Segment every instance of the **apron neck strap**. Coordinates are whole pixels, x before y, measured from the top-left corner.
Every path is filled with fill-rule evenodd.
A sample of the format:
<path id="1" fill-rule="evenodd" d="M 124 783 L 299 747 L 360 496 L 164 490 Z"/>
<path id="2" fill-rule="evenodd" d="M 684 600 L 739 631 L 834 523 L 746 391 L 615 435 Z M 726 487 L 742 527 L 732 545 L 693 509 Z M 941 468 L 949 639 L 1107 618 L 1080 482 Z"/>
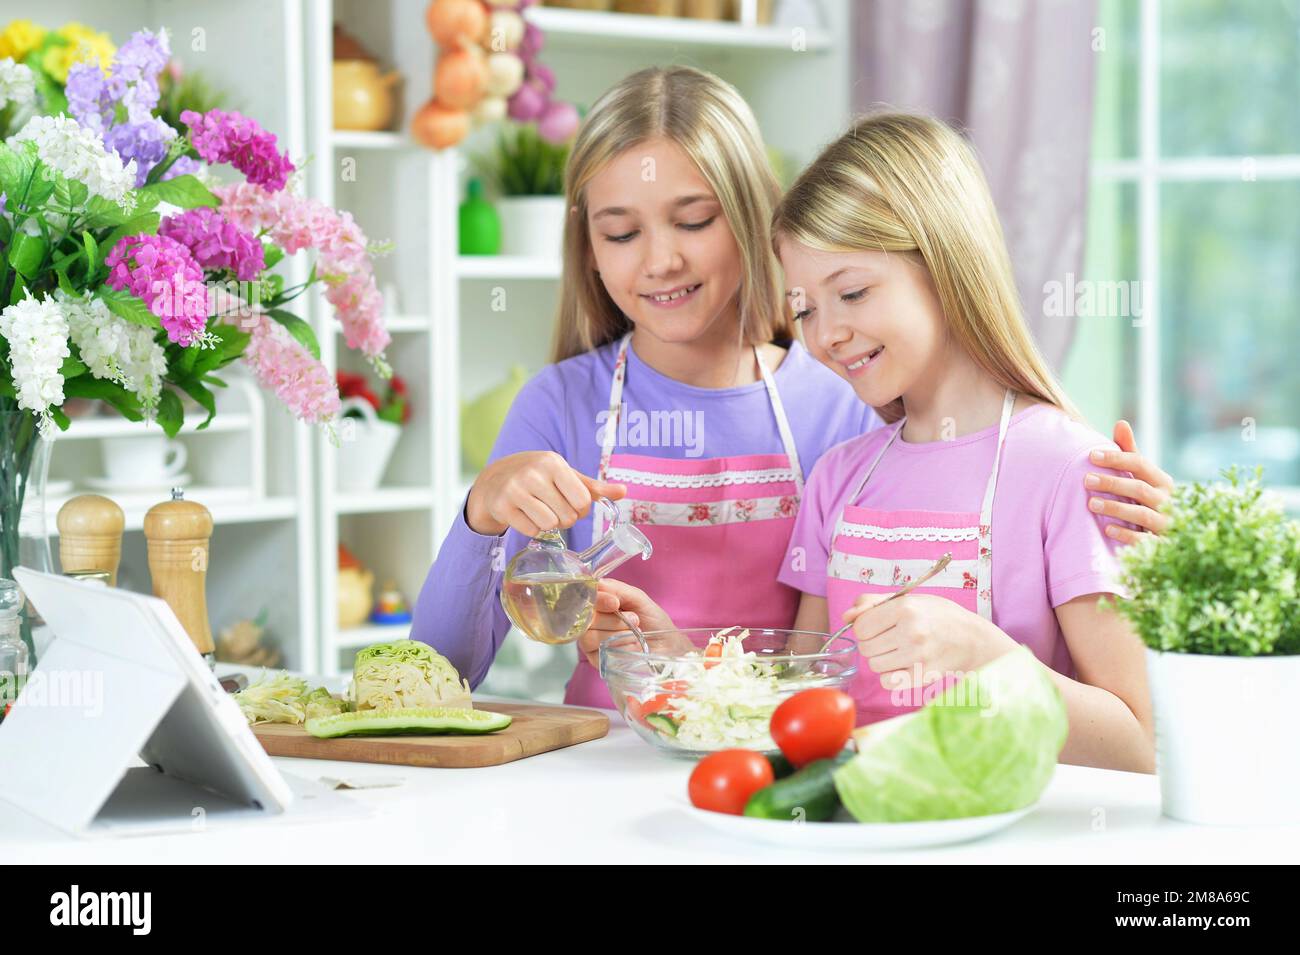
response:
<path id="1" fill-rule="evenodd" d="M 597 477 L 604 479 L 615 444 L 622 405 L 622 399 L 632 332 L 628 331 L 620 341 L 610 388 L 609 407 L 602 439 L 602 446 Z M 804 482 L 796 444 L 773 376 L 768 368 L 759 348 L 754 346 L 754 355 L 774 413 L 783 447 L 793 473 L 797 496 L 802 497 Z"/>
<path id="2" fill-rule="evenodd" d="M 992 507 L 997 479 L 1000 468 L 1000 462 L 1015 402 L 1016 394 L 1012 389 L 1006 389 L 999 425 L 998 441 L 993 465 L 987 484 L 981 508 L 980 524 L 983 528 L 991 526 Z"/>

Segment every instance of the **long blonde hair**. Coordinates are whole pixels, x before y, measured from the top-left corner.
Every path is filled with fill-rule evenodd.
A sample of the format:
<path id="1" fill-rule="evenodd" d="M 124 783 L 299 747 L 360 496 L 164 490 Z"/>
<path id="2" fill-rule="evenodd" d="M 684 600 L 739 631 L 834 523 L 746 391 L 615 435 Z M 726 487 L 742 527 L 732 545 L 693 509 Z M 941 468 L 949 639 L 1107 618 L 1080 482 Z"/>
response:
<path id="1" fill-rule="evenodd" d="M 750 344 L 790 339 L 790 318 L 784 306 L 777 259 L 765 236 L 780 192 L 752 112 L 735 88 L 714 75 L 688 67 L 647 68 L 627 77 L 597 100 L 577 134 L 565 171 L 566 216 L 561 294 L 555 329 L 553 361 L 560 361 L 617 339 L 632 326 L 608 293 L 591 263 L 586 186 L 610 161 L 631 147 L 660 136 L 678 145 L 691 158 L 716 195 L 740 252 L 742 274 L 739 293 L 740 339 Z"/>
<path id="2" fill-rule="evenodd" d="M 781 236 L 815 249 L 834 252 L 873 251 L 919 253 L 934 282 L 949 331 L 982 370 L 1004 387 L 1052 404 L 1073 417 L 1080 417 L 1039 351 L 1025 323 L 1006 244 L 988 186 L 971 147 L 957 132 L 933 117 L 900 113 L 882 113 L 861 118 L 804 170 L 776 209 L 772 227 L 774 249 Z M 886 422 L 897 421 L 904 414 L 901 397 L 876 410 Z"/>

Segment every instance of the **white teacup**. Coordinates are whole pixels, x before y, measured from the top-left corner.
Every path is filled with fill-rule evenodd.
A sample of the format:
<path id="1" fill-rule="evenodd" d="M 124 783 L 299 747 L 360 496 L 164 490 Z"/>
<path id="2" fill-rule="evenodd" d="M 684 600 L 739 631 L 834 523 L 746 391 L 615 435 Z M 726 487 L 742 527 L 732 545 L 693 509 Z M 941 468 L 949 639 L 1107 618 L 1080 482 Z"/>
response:
<path id="1" fill-rule="evenodd" d="M 181 473 L 187 462 L 186 448 L 181 442 L 156 434 L 123 436 L 103 439 L 101 443 L 106 476 L 110 481 L 134 484 L 163 483 Z"/>

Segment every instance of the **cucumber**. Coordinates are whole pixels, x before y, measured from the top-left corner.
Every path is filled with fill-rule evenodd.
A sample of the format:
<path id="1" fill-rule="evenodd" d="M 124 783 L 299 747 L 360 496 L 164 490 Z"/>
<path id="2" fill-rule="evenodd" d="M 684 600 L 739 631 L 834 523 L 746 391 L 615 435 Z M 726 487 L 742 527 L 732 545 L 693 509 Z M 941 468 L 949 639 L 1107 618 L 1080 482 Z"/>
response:
<path id="1" fill-rule="evenodd" d="M 670 718 L 660 713 L 655 713 L 646 716 L 644 719 L 647 724 L 668 736 L 676 737 L 678 728 L 677 723 Z"/>
<path id="2" fill-rule="evenodd" d="M 774 752 L 765 754 L 767 759 L 773 770 L 775 780 L 783 779 L 793 774 L 795 771 L 793 764 L 782 754 L 778 752 Z"/>
<path id="3" fill-rule="evenodd" d="M 834 784 L 833 771 L 854 754 L 846 750 L 834 758 L 815 760 L 793 774 L 777 781 L 753 794 L 745 805 L 744 816 L 786 821 L 802 818 L 807 821 L 825 821 L 831 818 L 841 803 Z M 768 755 L 775 771 L 777 767 L 773 756 Z"/>
<path id="4" fill-rule="evenodd" d="M 761 720 L 765 721 L 770 720 L 773 710 L 772 706 L 750 706 L 738 704 L 730 704 L 728 708 L 728 715 L 732 720 L 739 721 Z"/>
<path id="5" fill-rule="evenodd" d="M 307 720 L 305 726 L 307 732 L 314 737 L 327 738 L 356 735 L 412 735 L 485 734 L 502 730 L 511 724 L 512 718 L 507 715 L 488 711 L 449 707 L 372 710 L 345 713 Z"/>

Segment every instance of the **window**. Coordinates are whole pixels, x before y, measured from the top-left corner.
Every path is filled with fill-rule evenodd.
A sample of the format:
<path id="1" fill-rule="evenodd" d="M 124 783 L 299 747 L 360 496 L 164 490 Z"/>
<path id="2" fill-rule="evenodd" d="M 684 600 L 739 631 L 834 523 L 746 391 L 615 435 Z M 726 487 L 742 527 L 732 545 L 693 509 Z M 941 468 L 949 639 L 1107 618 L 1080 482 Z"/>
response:
<path id="1" fill-rule="evenodd" d="M 1105 429 L 1121 414 L 1135 421 L 1141 446 L 1181 481 L 1211 478 L 1230 463 L 1265 466 L 1265 482 L 1283 491 L 1292 507 L 1300 507 L 1300 0 L 1262 0 L 1234 5 L 1210 0 L 1100 0 L 1094 46 L 1098 56 L 1092 179 L 1084 278 L 1096 283 L 1136 283 L 1128 311 L 1078 318 L 1078 333 L 1065 370 L 1066 385 L 1093 423 Z"/>

